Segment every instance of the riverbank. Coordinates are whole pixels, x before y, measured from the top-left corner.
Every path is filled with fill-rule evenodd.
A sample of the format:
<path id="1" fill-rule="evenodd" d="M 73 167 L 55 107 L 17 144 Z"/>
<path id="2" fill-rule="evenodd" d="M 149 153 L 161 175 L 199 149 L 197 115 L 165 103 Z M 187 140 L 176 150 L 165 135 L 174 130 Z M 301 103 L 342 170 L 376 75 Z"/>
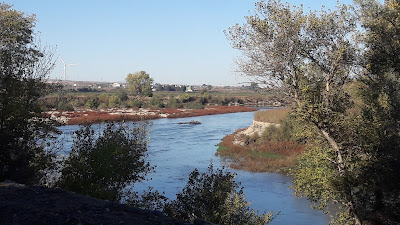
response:
<path id="1" fill-rule="evenodd" d="M 251 126 L 245 129 L 240 129 L 231 134 L 224 137 L 219 145 L 216 155 L 222 157 L 231 168 L 252 172 L 285 172 L 294 166 L 299 155 L 305 150 L 305 146 L 294 141 L 290 140 L 290 129 L 287 124 L 283 122 L 287 114 L 291 110 L 287 109 L 272 109 L 274 110 L 260 111 L 255 114 L 253 122 Z"/>
<path id="2" fill-rule="evenodd" d="M 99 110 L 86 110 L 64 111 L 51 111 L 46 113 L 53 119 L 63 124 L 70 125 L 87 123 L 90 124 L 113 121 L 137 121 L 150 120 L 164 118 L 182 118 L 200 116 L 222 114 L 228 113 L 245 112 L 257 111 L 257 108 L 253 108 L 241 106 L 207 106 L 203 109 L 182 109 L 162 108 L 158 109 L 146 108 L 113 109 Z"/>

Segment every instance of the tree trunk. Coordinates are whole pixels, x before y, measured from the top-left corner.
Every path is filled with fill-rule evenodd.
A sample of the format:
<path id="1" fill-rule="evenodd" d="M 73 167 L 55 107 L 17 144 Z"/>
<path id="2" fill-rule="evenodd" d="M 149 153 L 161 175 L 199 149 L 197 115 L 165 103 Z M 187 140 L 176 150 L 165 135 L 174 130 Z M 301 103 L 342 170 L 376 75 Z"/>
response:
<path id="1" fill-rule="evenodd" d="M 339 172 L 340 176 L 344 176 L 345 172 L 345 165 L 344 163 L 342 154 L 340 149 L 336 141 L 330 136 L 328 132 L 324 130 L 319 128 L 321 132 L 332 148 L 336 151 L 337 155 L 337 165 Z M 353 201 L 353 197 L 351 193 L 351 190 L 348 190 L 348 196 L 350 200 L 347 204 L 349 208 L 350 214 L 353 218 L 356 225 L 362 225 L 361 221 L 359 217 Z"/>

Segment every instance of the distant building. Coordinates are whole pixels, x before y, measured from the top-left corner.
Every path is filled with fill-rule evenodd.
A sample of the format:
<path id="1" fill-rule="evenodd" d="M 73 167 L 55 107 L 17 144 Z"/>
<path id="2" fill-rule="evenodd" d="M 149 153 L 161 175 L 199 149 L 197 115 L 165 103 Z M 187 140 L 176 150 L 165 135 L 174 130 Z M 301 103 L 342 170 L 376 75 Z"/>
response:
<path id="1" fill-rule="evenodd" d="M 119 83 L 113 83 L 112 86 L 113 88 L 117 88 L 121 87 L 121 84 Z"/>
<path id="2" fill-rule="evenodd" d="M 193 86 L 187 86 L 185 92 L 193 92 L 192 87 Z"/>

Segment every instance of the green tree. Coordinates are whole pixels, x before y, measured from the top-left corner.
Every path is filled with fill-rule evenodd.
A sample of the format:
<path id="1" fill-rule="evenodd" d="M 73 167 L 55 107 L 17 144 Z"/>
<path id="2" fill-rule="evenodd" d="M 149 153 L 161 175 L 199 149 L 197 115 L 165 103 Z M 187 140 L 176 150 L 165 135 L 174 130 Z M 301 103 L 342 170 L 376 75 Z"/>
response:
<path id="1" fill-rule="evenodd" d="M 246 18 L 247 24 L 231 27 L 226 33 L 234 48 L 242 51 L 244 58 L 238 61 L 239 68 L 248 75 L 263 79 L 265 84 L 284 86 L 295 102 L 295 106 L 297 117 L 308 131 L 305 135 L 311 147 L 306 156 L 301 158 L 298 169 L 294 171 L 295 178 L 294 185 L 296 192 L 299 196 L 305 196 L 314 201 L 319 209 L 327 211 L 328 203 L 337 203 L 344 209 L 339 212 L 338 219 L 347 218 L 347 222 L 359 224 L 366 220 L 364 216 L 365 209 L 360 206 L 356 190 L 365 190 L 360 176 L 365 169 L 367 161 L 367 154 L 360 149 L 356 130 L 359 126 L 360 119 L 354 112 L 354 103 L 349 91 L 349 86 L 353 81 L 351 76 L 357 70 L 359 55 L 357 43 L 351 37 L 357 36 L 356 23 L 356 17 L 348 7 L 343 5 L 332 11 L 321 10 L 304 13 L 302 8 L 290 6 L 279 1 L 257 2 L 255 14 Z"/>
<path id="2" fill-rule="evenodd" d="M 360 79 L 361 84 L 359 90 L 363 103 L 361 111 L 363 122 L 359 129 L 360 135 L 360 143 L 366 143 L 361 146 L 368 156 L 368 163 L 360 177 L 364 182 L 364 190 L 359 192 L 357 196 L 360 200 L 359 207 L 366 209 L 363 216 L 378 224 L 400 224 L 400 192 L 399 188 L 400 180 L 397 172 L 400 167 L 400 126 L 400 40 L 400 8 L 398 0 L 385 1 L 385 5 L 375 1 L 364 0 L 356 2 L 361 16 L 361 23 L 366 31 L 364 43 L 366 47 L 364 66 L 365 70 L 364 76 Z"/>
<path id="3" fill-rule="evenodd" d="M 120 100 L 121 101 L 125 101 L 129 99 L 128 95 L 125 90 L 121 89 L 120 89 L 117 94 L 117 96 Z"/>
<path id="4" fill-rule="evenodd" d="M 34 42 L 35 35 L 34 30 L 36 18 L 32 15 L 27 15 L 23 12 L 12 9 L 10 5 L 0 3 L 0 181 L 7 179 L 13 180 L 20 183 L 38 183 L 45 173 L 47 168 L 52 166 L 51 159 L 53 155 L 50 151 L 44 150 L 45 144 L 44 140 L 56 131 L 53 126 L 44 120 L 42 110 L 37 100 L 43 96 L 51 89 L 44 82 L 53 67 L 52 54 L 46 49 L 40 49 Z"/>
<path id="5" fill-rule="evenodd" d="M 87 105 L 85 106 L 91 109 L 97 109 L 99 107 L 100 103 L 99 99 L 96 95 L 95 97 L 92 97 L 87 100 L 85 105 Z"/>
<path id="6" fill-rule="evenodd" d="M 114 108 L 112 107 L 117 107 L 121 102 L 120 98 L 119 97 L 115 95 L 111 95 L 109 98 L 109 107 Z"/>
<path id="7" fill-rule="evenodd" d="M 145 162 L 147 147 L 149 130 L 146 124 L 134 125 L 131 129 L 127 125 L 110 123 L 105 126 L 101 134 L 97 134 L 94 129 L 89 125 L 85 125 L 75 132 L 73 143 L 70 155 L 64 160 L 61 171 L 61 175 L 57 183 L 57 186 L 74 192 L 91 196 L 97 198 L 105 199 L 113 201 L 118 201 L 122 199 L 124 195 L 124 188 L 137 182 L 142 181 L 147 173 L 152 170 L 149 163 Z"/>
<path id="8" fill-rule="evenodd" d="M 128 74 L 126 81 L 130 90 L 133 94 L 147 96 L 152 96 L 152 89 L 153 79 L 144 71 L 140 71 L 132 74 Z"/>
<path id="9" fill-rule="evenodd" d="M 193 221 L 199 218 L 217 224 L 235 224 L 239 225 L 244 224 L 265 224 L 271 222 L 273 213 L 265 213 L 259 216 L 254 210 L 249 207 L 250 203 L 245 201 L 245 196 L 242 189 L 239 189 L 239 185 L 234 180 L 235 174 L 218 169 L 215 172 L 211 163 L 206 173 L 200 173 L 196 168 L 190 175 L 186 185 L 181 192 L 177 194 L 177 199 L 169 202 L 164 206 L 164 212 L 168 215 L 186 221 Z"/>

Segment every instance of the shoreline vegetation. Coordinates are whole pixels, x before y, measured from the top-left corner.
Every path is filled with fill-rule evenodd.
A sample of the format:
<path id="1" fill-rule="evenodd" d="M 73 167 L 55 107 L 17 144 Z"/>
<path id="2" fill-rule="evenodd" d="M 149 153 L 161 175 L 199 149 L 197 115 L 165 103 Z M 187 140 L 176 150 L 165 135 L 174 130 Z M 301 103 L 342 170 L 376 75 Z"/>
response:
<path id="1" fill-rule="evenodd" d="M 131 121 L 137 121 L 150 120 L 164 118 L 183 118 L 200 116 L 222 114 L 228 113 L 245 112 L 257 111 L 259 109 L 242 106 L 205 106 L 205 109 L 191 109 L 155 108 L 141 108 L 119 109 L 80 110 L 70 111 L 50 111 L 46 113 L 53 119 L 64 125 L 91 124 L 106 122 Z"/>
<path id="2" fill-rule="evenodd" d="M 243 170 L 251 172 L 281 172 L 285 173 L 296 164 L 297 157 L 305 151 L 305 146 L 295 141 L 291 136 L 290 125 L 287 124 L 286 119 L 290 109 L 284 108 L 278 109 L 264 110 L 255 113 L 253 124 L 248 128 L 236 130 L 233 134 L 228 135 L 223 138 L 217 150 L 216 155 L 221 157 L 231 168 Z"/>

